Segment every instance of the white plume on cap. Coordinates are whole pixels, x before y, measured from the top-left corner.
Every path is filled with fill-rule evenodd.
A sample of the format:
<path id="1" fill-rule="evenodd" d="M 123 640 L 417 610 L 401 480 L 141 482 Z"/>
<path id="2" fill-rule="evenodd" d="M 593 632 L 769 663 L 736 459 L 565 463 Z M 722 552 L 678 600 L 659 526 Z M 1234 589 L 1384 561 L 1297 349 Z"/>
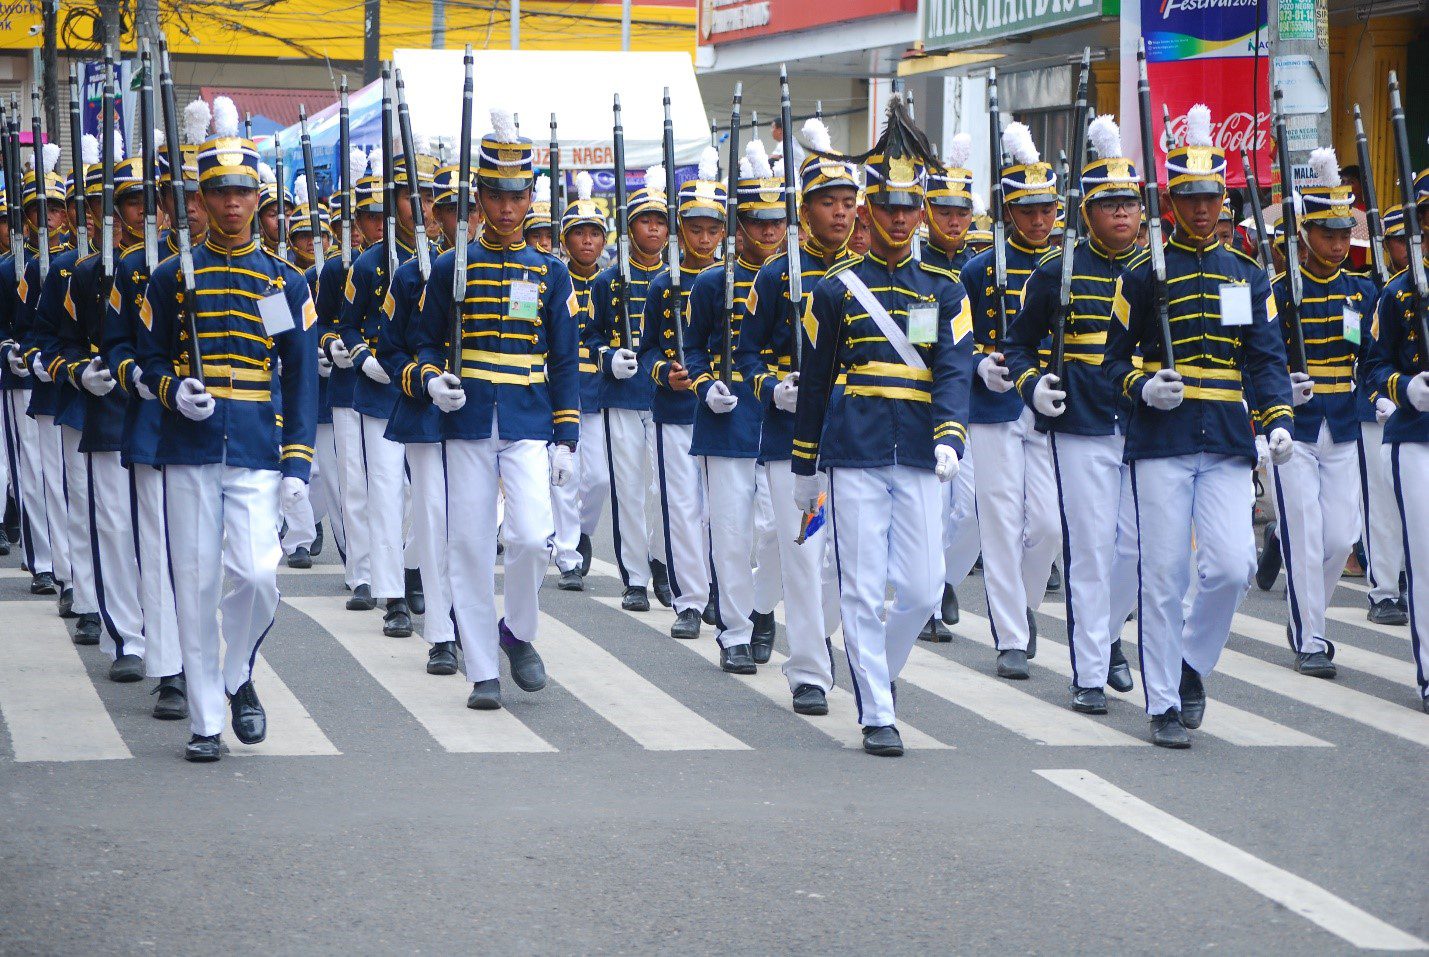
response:
<path id="1" fill-rule="evenodd" d="M 367 156 L 360 148 L 352 147 L 349 152 L 349 176 L 354 180 L 364 174 L 367 166 Z"/>
<path id="2" fill-rule="evenodd" d="M 125 158 L 125 143 L 122 130 L 116 128 L 113 130 L 112 153 L 112 159 L 116 162 Z"/>
<path id="3" fill-rule="evenodd" d="M 490 116 L 496 141 L 507 143 L 515 143 L 519 137 L 512 112 L 508 110 L 499 108 L 491 108 Z"/>
<path id="4" fill-rule="evenodd" d="M 1209 107 L 1204 104 L 1194 104 L 1187 113 L 1184 142 L 1186 146 L 1208 147 L 1213 145 L 1211 134 L 1211 113 Z"/>
<path id="5" fill-rule="evenodd" d="M 260 162 L 258 168 L 259 178 L 261 183 L 276 183 L 276 176 L 274 171 L 266 162 Z"/>
<path id="6" fill-rule="evenodd" d="M 306 174 L 300 174 L 295 180 L 293 190 L 294 203 L 298 205 L 303 205 L 307 203 L 309 198 L 309 192 Z"/>
<path id="7" fill-rule="evenodd" d="M 666 172 L 663 165 L 657 165 L 648 168 L 645 174 L 644 185 L 646 189 L 654 191 L 664 191 L 666 186 Z"/>
<path id="8" fill-rule="evenodd" d="M 1338 159 L 1333 148 L 1322 147 L 1312 150 L 1309 156 L 1309 163 L 1318 181 L 1318 185 L 1324 187 L 1337 187 L 1341 185 Z"/>
<path id="9" fill-rule="evenodd" d="M 1040 162 L 1040 155 L 1033 142 L 1029 128 L 1020 122 L 1013 122 L 1004 130 L 1002 138 L 1003 151 L 1007 154 L 1014 164 L 1025 165 Z"/>
<path id="10" fill-rule="evenodd" d="M 957 133 L 953 138 L 949 148 L 947 159 L 947 164 L 950 169 L 965 169 L 972 150 L 972 139 L 969 133 Z"/>
<path id="11" fill-rule="evenodd" d="M 427 134 L 419 132 L 414 132 L 413 136 L 415 152 L 419 155 L 427 155 L 430 151 L 430 139 Z"/>
<path id="12" fill-rule="evenodd" d="M 754 136 L 748 144 L 745 151 L 745 157 L 749 160 L 752 177 L 771 178 L 773 174 L 766 148 L 760 138 Z M 743 162 L 740 169 L 743 170 Z"/>
<path id="13" fill-rule="evenodd" d="M 239 135 L 239 116 L 236 106 L 230 97 L 220 96 L 214 100 L 212 109 L 213 117 L 213 131 L 216 136 L 229 137 L 235 137 Z"/>
<path id="14" fill-rule="evenodd" d="M 719 157 L 718 150 L 712 146 L 707 146 L 702 153 L 698 167 L 698 179 L 712 181 L 717 179 L 719 167 Z"/>
<path id="15" fill-rule="evenodd" d="M 830 152 L 832 148 L 831 135 L 825 123 L 817 117 L 810 117 L 803 125 L 801 132 L 802 138 L 811 149 L 820 152 Z"/>
<path id="16" fill-rule="evenodd" d="M 55 169 L 60 155 L 61 149 L 57 143 L 45 143 L 42 148 L 42 160 L 45 173 L 52 173 Z"/>
<path id="17" fill-rule="evenodd" d="M 91 134 L 83 134 L 81 144 L 82 162 L 86 167 L 100 162 L 100 145 L 97 137 Z"/>
<path id="18" fill-rule="evenodd" d="M 594 182 L 592 176 L 588 171 L 582 170 L 576 174 L 575 183 L 578 200 L 589 200 L 593 193 Z"/>
<path id="19" fill-rule="evenodd" d="M 1088 130 L 1088 138 L 1099 159 L 1124 158 L 1125 153 L 1119 128 L 1112 114 L 1104 114 L 1096 117 L 1091 123 Z"/>
<path id="20" fill-rule="evenodd" d="M 781 155 L 779 159 L 775 160 L 771 167 L 772 176 L 783 181 L 785 174 L 785 164 L 784 159 Z"/>
<path id="21" fill-rule="evenodd" d="M 379 177 L 383 175 L 383 163 L 384 157 L 382 148 L 373 148 L 368 154 L 367 159 L 366 170 L 367 176 L 377 176 Z"/>
<path id="22" fill-rule="evenodd" d="M 212 110 L 207 102 L 200 98 L 191 102 L 185 107 L 181 127 L 182 140 L 189 145 L 197 145 L 201 143 L 207 138 L 209 127 L 213 117 Z M 236 108 L 233 115 L 236 125 Z"/>
<path id="23" fill-rule="evenodd" d="M 741 158 L 739 162 L 739 179 L 750 179 L 755 177 L 751 160 L 747 156 Z"/>
<path id="24" fill-rule="evenodd" d="M 972 207 L 973 215 L 979 217 L 983 216 L 987 214 L 987 207 L 985 202 L 979 194 L 974 193 L 972 196 Z"/>
<path id="25" fill-rule="evenodd" d="M 549 203 L 551 199 L 551 182 L 548 176 L 543 175 L 538 177 L 535 183 L 534 197 L 533 202 L 544 202 Z"/>

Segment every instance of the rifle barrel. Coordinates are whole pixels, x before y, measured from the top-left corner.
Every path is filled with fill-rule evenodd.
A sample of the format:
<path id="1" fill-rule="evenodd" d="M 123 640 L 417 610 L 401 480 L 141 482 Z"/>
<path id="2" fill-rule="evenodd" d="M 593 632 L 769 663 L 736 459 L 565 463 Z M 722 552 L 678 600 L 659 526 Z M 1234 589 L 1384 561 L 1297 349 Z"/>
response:
<path id="1" fill-rule="evenodd" d="M 459 150 L 457 193 L 457 215 L 454 244 L 454 262 L 452 282 L 453 313 L 447 364 L 447 372 L 460 377 L 462 369 L 462 354 L 464 307 L 466 295 L 470 206 L 471 201 L 470 178 L 472 156 L 473 92 L 473 77 L 474 63 L 471 45 L 467 45 L 464 54 L 464 78 Z"/>
<path id="2" fill-rule="evenodd" d="M 780 65 L 780 120 L 783 133 L 783 151 L 785 206 L 787 227 L 786 240 L 790 329 L 792 337 L 791 360 L 791 372 L 798 372 L 802 365 L 804 336 L 801 319 L 803 298 L 800 224 L 798 206 L 798 171 L 794 162 L 791 100 L 786 66 Z"/>
<path id="3" fill-rule="evenodd" d="M 1166 266 L 1163 242 L 1158 167 L 1150 101 L 1150 87 L 1147 73 L 1145 44 L 1144 39 L 1139 42 L 1137 57 L 1138 65 L 1138 106 L 1143 151 L 1145 204 L 1147 212 L 1148 242 L 1152 271 L 1154 298 L 1163 353 L 1162 360 L 1165 369 L 1175 370 L 1174 342 L 1170 327 Z"/>
<path id="4" fill-rule="evenodd" d="M 726 228 L 724 267 L 725 291 L 721 354 L 720 359 L 719 378 L 727 387 L 733 380 L 733 322 L 735 305 L 737 256 L 735 250 L 735 239 L 738 227 L 737 213 L 738 206 L 739 144 L 740 114 L 742 98 L 742 82 L 737 82 L 734 90 L 730 130 L 727 177 Z"/>

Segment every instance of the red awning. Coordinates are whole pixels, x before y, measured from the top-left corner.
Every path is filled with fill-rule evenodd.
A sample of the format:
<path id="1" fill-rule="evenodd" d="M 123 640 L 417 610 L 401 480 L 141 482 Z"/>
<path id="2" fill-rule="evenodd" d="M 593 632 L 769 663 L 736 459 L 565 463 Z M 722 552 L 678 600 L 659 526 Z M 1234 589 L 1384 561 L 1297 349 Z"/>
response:
<path id="1" fill-rule="evenodd" d="M 299 106 L 306 106 L 309 116 L 338 99 L 331 90 L 302 90 L 208 87 L 200 88 L 201 97 L 210 102 L 217 96 L 227 96 L 232 99 L 241 118 L 244 114 L 267 117 L 283 128 L 299 122 Z"/>

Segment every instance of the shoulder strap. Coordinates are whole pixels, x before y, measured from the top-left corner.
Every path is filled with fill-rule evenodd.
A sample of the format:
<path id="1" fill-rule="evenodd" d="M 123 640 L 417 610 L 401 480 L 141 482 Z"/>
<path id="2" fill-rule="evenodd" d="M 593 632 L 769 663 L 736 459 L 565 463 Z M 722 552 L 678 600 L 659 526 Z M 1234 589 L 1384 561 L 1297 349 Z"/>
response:
<path id="1" fill-rule="evenodd" d="M 894 322 L 886 309 L 877 299 L 852 269 L 846 269 L 836 273 L 836 277 L 865 309 L 893 348 L 906 365 L 918 371 L 926 370 L 927 366 L 902 329 Z"/>

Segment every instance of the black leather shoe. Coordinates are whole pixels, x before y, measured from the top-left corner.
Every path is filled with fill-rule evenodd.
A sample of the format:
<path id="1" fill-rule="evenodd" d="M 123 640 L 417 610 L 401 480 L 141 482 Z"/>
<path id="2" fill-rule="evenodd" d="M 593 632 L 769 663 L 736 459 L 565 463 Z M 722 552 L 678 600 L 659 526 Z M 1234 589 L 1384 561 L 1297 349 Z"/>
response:
<path id="1" fill-rule="evenodd" d="M 1150 716 L 1151 741 L 1154 745 L 1171 749 L 1185 749 L 1191 746 L 1190 736 L 1180 714 L 1173 708 L 1162 714 Z"/>
<path id="2" fill-rule="evenodd" d="M 767 664 L 772 655 L 776 628 L 774 614 L 770 612 L 753 612 L 751 619 L 753 627 L 751 642 L 751 655 L 756 664 Z"/>
<path id="3" fill-rule="evenodd" d="M 718 595 L 717 590 L 712 587 L 710 591 L 710 596 L 701 617 L 704 623 L 713 626 L 718 626 Z"/>
<path id="4" fill-rule="evenodd" d="M 1062 577 L 1059 569 L 1056 564 L 1052 564 L 1050 571 L 1046 590 L 1049 592 L 1059 592 L 1062 587 Z"/>
<path id="5" fill-rule="evenodd" d="M 8 556 L 10 553 L 11 545 L 7 537 L 0 535 L 0 557 Z"/>
<path id="6" fill-rule="evenodd" d="M 1206 695 L 1201 677 L 1196 671 L 1183 661 L 1182 674 L 1179 690 L 1181 700 L 1180 721 L 1185 728 L 1194 730 L 1200 727 L 1206 707 Z"/>
<path id="7" fill-rule="evenodd" d="M 55 577 L 51 572 L 41 572 L 33 576 L 30 586 L 30 593 L 37 595 L 56 595 L 59 590 Z"/>
<path id="8" fill-rule="evenodd" d="M 677 614 L 677 618 L 670 628 L 670 634 L 672 638 L 684 640 L 698 639 L 701 628 L 701 620 L 698 612 L 691 608 L 687 608 Z"/>
<path id="9" fill-rule="evenodd" d="M 150 694 L 158 695 L 152 711 L 152 717 L 161 720 L 177 720 L 188 716 L 185 677 L 181 674 L 160 678 L 156 687 Z"/>
<path id="10" fill-rule="evenodd" d="M 1429 697 L 1425 697 L 1421 699 L 1421 706 L 1423 711 L 1427 714 L 1429 714 Z"/>
<path id="11" fill-rule="evenodd" d="M 502 700 L 499 679 L 493 678 L 475 682 L 466 704 L 469 709 L 476 710 L 499 710 L 502 706 Z"/>
<path id="12" fill-rule="evenodd" d="M 1402 626 L 1408 623 L 1407 612 L 1396 599 L 1386 598 L 1371 603 L 1367 613 L 1367 619 L 1373 623 L 1384 625 Z"/>
<path id="13" fill-rule="evenodd" d="M 579 592 L 584 590 L 584 581 L 578 569 L 572 569 L 561 573 L 557 585 L 559 590 Z"/>
<path id="14" fill-rule="evenodd" d="M 452 641 L 434 643 L 430 649 L 426 667 L 427 673 L 431 675 L 446 676 L 455 674 L 457 670 L 456 643 Z"/>
<path id="15" fill-rule="evenodd" d="M 535 692 L 543 689 L 547 683 L 547 677 L 543 662 L 538 653 L 530 642 L 517 639 L 507 626 L 504 618 L 499 621 L 500 644 L 508 659 L 513 680 L 522 691 Z"/>
<path id="16" fill-rule="evenodd" d="M 229 699 L 234 732 L 239 741 L 245 744 L 260 744 L 266 737 L 266 714 L 258 698 L 253 682 L 249 679 Z"/>
<path id="17" fill-rule="evenodd" d="M 960 619 L 960 608 L 955 588 L 951 585 L 945 583 L 940 611 L 943 623 L 950 625 L 958 623 Z"/>
<path id="18" fill-rule="evenodd" d="M 657 559 L 651 559 L 649 564 L 652 578 L 651 586 L 657 600 L 665 607 L 673 607 L 673 594 L 669 582 L 668 573 L 665 565 Z"/>
<path id="19" fill-rule="evenodd" d="M 317 557 L 321 554 L 324 542 L 324 530 L 322 522 L 318 521 L 315 525 L 315 535 L 313 543 L 309 547 L 309 554 L 313 557 Z"/>
<path id="20" fill-rule="evenodd" d="M 131 683 L 141 681 L 144 676 L 143 658 L 138 655 L 132 654 L 121 654 L 113 661 L 108 672 L 109 680 L 118 683 Z"/>
<path id="21" fill-rule="evenodd" d="M 1282 568 L 1282 556 L 1275 524 L 1271 523 L 1267 525 L 1263 534 L 1263 546 L 1257 562 L 1254 582 L 1261 591 L 1269 591 L 1273 586 Z"/>
<path id="22" fill-rule="evenodd" d="M 996 670 L 999 677 L 1017 680 L 1029 678 L 1029 669 L 1025 651 L 1017 649 L 1006 649 L 998 653 Z"/>
<path id="23" fill-rule="evenodd" d="M 904 751 L 900 736 L 895 726 L 863 727 L 863 746 L 865 751 L 871 755 L 894 757 L 903 755 Z"/>
<path id="24" fill-rule="evenodd" d="M 411 615 L 421 615 L 425 613 L 425 602 L 423 586 L 420 569 L 404 569 L 405 575 L 405 599 Z"/>
<path id="25" fill-rule="evenodd" d="M 793 710 L 798 714 L 819 716 L 828 714 L 828 705 L 825 691 L 816 685 L 808 684 L 801 684 L 793 691 Z"/>
<path id="26" fill-rule="evenodd" d="M 355 611 L 369 611 L 376 608 L 376 600 L 372 597 L 370 585 L 364 583 L 356 586 L 346 603 L 345 609 Z"/>
<path id="27" fill-rule="evenodd" d="M 404 638 L 412 636 L 413 628 L 408 606 L 405 600 L 399 598 L 387 600 L 384 616 L 383 635 L 390 637 Z"/>
<path id="28" fill-rule="evenodd" d="M 299 546 L 287 558 L 286 563 L 289 568 L 300 569 L 310 569 L 313 565 L 310 551 L 307 547 Z"/>
<path id="29" fill-rule="evenodd" d="M 1028 636 L 1028 642 L 1026 650 L 1026 659 L 1031 660 L 1036 657 L 1037 650 L 1038 630 L 1036 618 L 1034 612 L 1029 608 L 1027 614 Z"/>
<path id="30" fill-rule="evenodd" d="M 946 643 L 951 642 L 953 635 L 940 618 L 935 615 L 925 625 L 918 635 L 918 640 L 936 643 Z"/>
<path id="31" fill-rule="evenodd" d="M 1108 712 L 1106 696 L 1102 688 L 1081 688 L 1074 685 L 1072 689 L 1072 697 L 1071 706 L 1074 711 L 1085 714 L 1102 715 Z"/>
<path id="32" fill-rule="evenodd" d="M 101 626 L 99 617 L 97 613 L 85 613 L 78 615 L 73 640 L 74 644 L 82 646 L 93 646 L 99 643 Z"/>
<path id="33" fill-rule="evenodd" d="M 750 645 L 742 644 L 727 648 L 721 647 L 720 654 L 720 664 L 723 671 L 734 674 L 757 674 L 757 665 L 752 656 Z"/>
<path id="34" fill-rule="evenodd" d="M 582 577 L 586 576 L 589 572 L 592 559 L 592 544 L 588 535 L 582 533 L 579 538 L 577 546 L 577 552 L 581 559 L 581 563 L 578 570 Z"/>
<path id="35" fill-rule="evenodd" d="M 61 590 L 57 604 L 58 616 L 63 619 L 71 619 L 77 617 L 77 613 L 73 612 L 73 589 L 70 587 L 66 587 Z"/>
<path id="36" fill-rule="evenodd" d="M 642 586 L 628 586 L 622 594 L 621 606 L 623 610 L 641 612 L 649 611 L 650 605 L 646 588 Z"/>
<path id="37" fill-rule="evenodd" d="M 1327 679 L 1334 679 L 1337 674 L 1337 668 L 1325 652 L 1296 653 L 1295 668 L 1297 672 L 1308 676 Z"/>
<path id="38" fill-rule="evenodd" d="M 1112 641 L 1109 669 L 1107 681 L 1108 685 L 1118 692 L 1128 692 L 1133 689 L 1134 683 L 1128 663 L 1123 651 L 1120 639 Z"/>
<path id="39" fill-rule="evenodd" d="M 219 735 L 205 736 L 193 735 L 185 747 L 184 756 L 185 760 L 197 763 L 217 762 L 221 758 L 221 744 Z"/>

